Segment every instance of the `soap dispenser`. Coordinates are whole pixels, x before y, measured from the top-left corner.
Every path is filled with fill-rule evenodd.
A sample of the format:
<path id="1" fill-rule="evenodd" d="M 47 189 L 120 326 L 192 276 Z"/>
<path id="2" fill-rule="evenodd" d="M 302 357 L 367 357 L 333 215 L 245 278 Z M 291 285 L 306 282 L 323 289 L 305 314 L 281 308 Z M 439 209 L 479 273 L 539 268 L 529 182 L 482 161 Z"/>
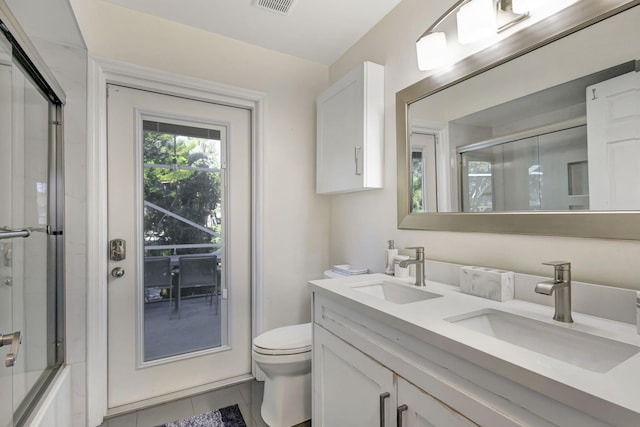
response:
<path id="1" fill-rule="evenodd" d="M 389 275 L 394 275 L 394 263 L 395 257 L 398 253 L 398 249 L 394 245 L 394 240 L 388 240 L 388 247 L 385 251 L 387 256 L 385 273 Z"/>

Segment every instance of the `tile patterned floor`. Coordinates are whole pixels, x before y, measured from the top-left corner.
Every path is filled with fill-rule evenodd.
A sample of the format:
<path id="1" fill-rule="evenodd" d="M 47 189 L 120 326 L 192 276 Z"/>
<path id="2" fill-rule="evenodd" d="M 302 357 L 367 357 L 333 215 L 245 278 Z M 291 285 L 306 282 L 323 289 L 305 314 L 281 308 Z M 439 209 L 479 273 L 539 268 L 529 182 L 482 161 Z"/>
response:
<path id="1" fill-rule="evenodd" d="M 100 427 L 153 427 L 168 422 L 173 421 L 234 404 L 238 404 L 239 408 L 248 427 L 267 427 L 260 415 L 260 407 L 262 400 L 264 382 L 250 381 L 214 391 L 175 401 L 165 404 L 108 419 Z M 300 424 L 296 427 L 311 427 L 310 422 Z"/>

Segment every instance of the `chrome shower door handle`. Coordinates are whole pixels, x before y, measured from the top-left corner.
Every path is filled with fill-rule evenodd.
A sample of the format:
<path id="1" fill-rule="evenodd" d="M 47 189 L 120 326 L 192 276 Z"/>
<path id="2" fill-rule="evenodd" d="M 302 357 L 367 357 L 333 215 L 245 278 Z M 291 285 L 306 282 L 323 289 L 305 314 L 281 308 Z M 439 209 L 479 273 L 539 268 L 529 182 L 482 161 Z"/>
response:
<path id="1" fill-rule="evenodd" d="M 16 238 L 20 237 L 25 238 L 29 237 L 31 234 L 31 230 L 27 229 L 23 229 L 15 230 L 0 227 L 0 239 L 9 239 Z"/>
<path id="2" fill-rule="evenodd" d="M 0 347 L 7 345 L 11 346 L 10 350 L 5 359 L 5 366 L 10 367 L 14 366 L 16 361 L 19 349 L 19 345 L 21 344 L 22 336 L 21 331 L 17 331 L 9 334 L 4 334 L 0 335 Z"/>

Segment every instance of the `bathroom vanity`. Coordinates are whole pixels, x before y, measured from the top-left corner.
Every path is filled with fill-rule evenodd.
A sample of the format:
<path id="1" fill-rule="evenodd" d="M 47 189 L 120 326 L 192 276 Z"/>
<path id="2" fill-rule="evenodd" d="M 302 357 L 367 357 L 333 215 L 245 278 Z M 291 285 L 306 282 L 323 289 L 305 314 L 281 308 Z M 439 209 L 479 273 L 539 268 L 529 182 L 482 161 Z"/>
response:
<path id="1" fill-rule="evenodd" d="M 314 426 L 474 426 L 639 426 L 640 420 L 640 338 L 634 325 L 577 313 L 572 324 L 562 324 L 552 320 L 553 308 L 520 300 L 499 302 L 461 293 L 459 287 L 428 281 L 425 287 L 419 288 L 381 274 L 309 282 L 313 295 L 313 418 Z"/>

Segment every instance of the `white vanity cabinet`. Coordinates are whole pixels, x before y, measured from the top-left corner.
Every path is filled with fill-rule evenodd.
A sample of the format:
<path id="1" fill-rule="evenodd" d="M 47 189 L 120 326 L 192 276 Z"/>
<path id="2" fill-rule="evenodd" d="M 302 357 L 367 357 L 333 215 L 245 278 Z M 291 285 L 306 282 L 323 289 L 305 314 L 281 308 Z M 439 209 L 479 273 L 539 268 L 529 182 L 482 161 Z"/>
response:
<path id="1" fill-rule="evenodd" d="M 637 426 L 637 418 L 622 413 L 621 422 L 607 423 L 600 418 L 609 415 L 604 408 L 601 416 L 595 417 L 561 401 L 563 384 L 545 388 L 544 393 L 537 389 L 540 379 L 534 379 L 532 388 L 521 384 L 522 378 L 530 373 L 513 375 L 513 365 L 497 362 L 488 369 L 471 362 L 465 356 L 474 349 L 464 345 L 454 345 L 441 335 L 425 327 L 407 323 L 393 314 L 332 292 L 330 285 L 317 285 L 313 292 L 313 400 L 312 417 L 314 426 L 328 427 L 343 426 L 384 427 L 453 426 L 478 426 L 506 427 L 527 426 L 546 427 L 566 425 L 601 427 L 612 425 Z M 589 399 L 594 407 L 606 408 L 605 403 L 584 394 L 572 405 L 580 405 L 583 399 Z M 398 408 L 402 413 L 402 424 L 398 425 Z M 452 348 L 455 352 L 444 350 L 442 346 Z"/>
<path id="2" fill-rule="evenodd" d="M 478 426 L 450 407 L 444 404 L 423 390 L 415 386 L 401 377 L 397 377 L 397 400 L 398 404 L 396 410 L 399 415 L 397 418 L 398 427 L 423 427 L 427 426 L 458 427 Z"/>
<path id="3" fill-rule="evenodd" d="M 384 120 L 384 67 L 371 62 L 364 62 L 336 82 L 320 95 L 317 100 L 317 171 L 316 191 L 320 194 L 340 193 L 382 188 Z"/>
<path id="4" fill-rule="evenodd" d="M 315 407 L 312 419 L 315 426 L 338 426 L 361 427 L 383 426 L 388 427 L 418 427 L 425 426 L 464 427 L 477 425 L 403 378 L 324 329 L 317 326 L 314 329 L 314 397 Z"/>
<path id="5" fill-rule="evenodd" d="M 385 419 L 385 426 L 395 425 L 395 404 L 396 396 L 393 372 L 322 328 L 316 327 L 314 331 L 313 349 L 314 353 L 313 365 L 314 403 L 316 403 L 312 418 L 314 426 L 335 426 L 368 427 L 379 425 L 381 416 Z"/>

